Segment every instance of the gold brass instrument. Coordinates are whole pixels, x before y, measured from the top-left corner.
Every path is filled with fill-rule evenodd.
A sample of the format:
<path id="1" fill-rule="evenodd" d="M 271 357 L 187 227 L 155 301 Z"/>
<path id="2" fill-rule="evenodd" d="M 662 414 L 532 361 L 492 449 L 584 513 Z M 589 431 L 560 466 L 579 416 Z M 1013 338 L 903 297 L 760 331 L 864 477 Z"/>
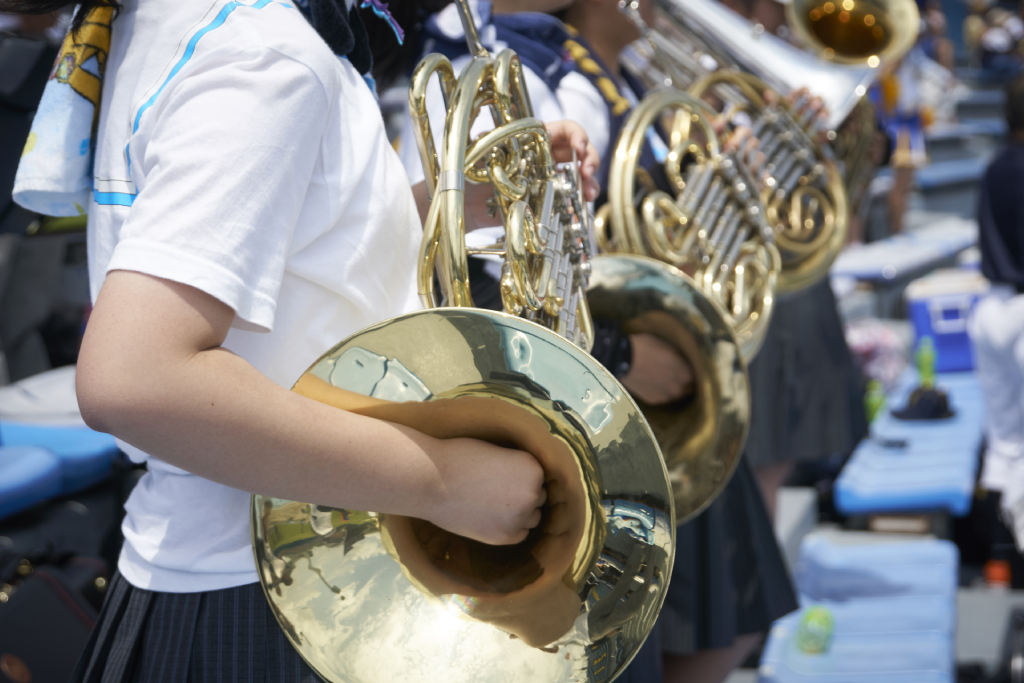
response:
<path id="1" fill-rule="evenodd" d="M 764 338 L 770 317 L 781 261 L 759 192 L 758 183 L 741 154 L 724 154 L 702 102 L 688 93 L 664 88 L 649 95 L 634 110 L 623 127 L 615 152 L 616 163 L 610 169 L 607 210 L 608 220 L 602 220 L 597 229 L 599 247 L 603 252 L 648 255 L 690 274 L 703 293 L 724 311 L 746 360 L 752 359 Z M 668 137 L 671 145 L 665 164 L 665 174 L 676 193 L 676 197 L 652 187 L 639 163 L 648 128 L 660 118 L 672 121 Z"/>
<path id="2" fill-rule="evenodd" d="M 618 256 L 596 258 L 589 298 L 596 315 L 617 319 L 628 332 L 649 332 L 673 344 L 696 372 L 696 396 L 685 406 L 642 406 L 664 452 L 673 486 L 679 523 L 697 514 L 723 490 L 741 455 L 750 419 L 750 395 L 746 364 L 757 352 L 767 333 L 777 289 L 801 287 L 822 276 L 845 238 L 845 196 L 836 170 L 805 131 L 811 121 L 794 121 L 782 104 L 770 105 L 761 96 L 767 86 L 750 75 L 709 70 L 678 41 L 669 41 L 649 29 L 635 5 L 620 1 L 620 7 L 644 34 L 652 51 L 641 73 L 653 84 L 691 87 L 656 87 L 634 109 L 621 130 L 610 170 L 608 201 L 595 223 L 600 251 Z M 769 160 L 770 173 L 762 181 L 751 172 L 751 150 L 725 153 L 709 118 L 715 114 L 700 97 L 708 91 L 726 102 L 726 117 L 747 116 Z M 663 168 L 672 194 L 659 190 L 639 162 L 646 138 L 655 124 L 665 131 L 668 149 Z M 653 269 L 635 257 L 648 256 L 665 265 L 660 299 L 645 291 L 618 292 L 630 280 L 621 273 Z M 692 340 L 713 329 L 715 342 L 699 348 Z M 665 316 L 665 300 L 688 302 L 674 307 L 685 315 Z M 649 280 L 654 276 L 647 272 L 632 279 Z"/>
<path id="3" fill-rule="evenodd" d="M 669 16 L 672 24 L 685 26 L 690 35 L 704 38 L 693 56 L 706 63 L 738 67 L 755 73 L 782 93 L 806 87 L 823 100 L 828 109 L 827 125 L 834 154 L 847 188 L 847 206 L 857 206 L 871 174 L 870 151 L 875 129 L 871 106 L 863 97 L 879 73 L 879 66 L 901 58 L 915 43 L 920 23 L 915 0 L 837 0 L 831 1 L 799 0 L 786 4 L 787 25 L 806 50 L 802 50 L 734 12 L 716 0 L 688 0 L 684 2 L 661 0 L 662 17 Z"/>
<path id="4" fill-rule="evenodd" d="M 439 438 L 472 437 L 515 446 L 536 456 L 545 470 L 549 498 L 540 525 L 518 546 L 492 546 L 459 537 L 420 519 L 256 496 L 252 500 L 253 546 L 260 580 L 276 618 L 302 657 L 330 683 L 438 683 L 611 681 L 628 664 L 653 626 L 670 577 L 674 549 L 673 500 L 661 453 L 642 414 L 616 379 L 579 347 L 591 339 L 584 289 L 587 274 L 585 217 L 573 174 L 556 171 L 544 126 L 532 116 L 517 56 L 509 50 L 492 57 L 481 47 L 464 1 L 458 1 L 474 60 L 456 80 L 447 59 L 433 54 L 418 66 L 409 99 L 419 127 L 427 180 L 433 197 L 419 265 L 420 292 L 431 308 L 389 320 L 357 333 L 325 354 L 300 379 L 293 390 L 335 407 L 409 426 Z M 485 252 L 503 255 L 503 313 L 472 308 L 466 273 L 463 196 L 465 181 L 491 183 L 506 238 Z M 449 107 L 439 156 L 434 146 L 422 99 L 430 73 L 438 73 Z M 470 124 L 483 107 L 494 115 L 496 129 L 470 142 Z M 437 272 L 440 295 L 431 281 Z"/>
<path id="5" fill-rule="evenodd" d="M 787 104 L 779 91 L 755 75 L 719 66 L 736 66 L 736 61 L 729 61 L 727 46 L 716 42 L 715 49 L 708 45 L 693 19 L 694 8 L 703 4 L 666 0 L 658 0 L 657 26 L 649 28 L 640 15 L 635 1 L 622 1 L 619 6 L 641 31 L 645 40 L 636 42 L 632 59 L 626 59 L 626 66 L 643 75 L 645 79 L 684 88 L 697 97 L 720 101 L 726 120 L 748 122 L 767 159 L 760 190 L 783 262 L 777 285 L 780 293 L 802 289 L 824 277 L 845 242 L 848 226 L 848 203 L 841 173 L 829 148 L 818 143 L 815 116 L 802 99 Z M 764 93 L 773 91 L 775 102 L 766 102 Z"/>
<path id="6" fill-rule="evenodd" d="M 824 59 L 843 64 L 866 65 L 872 68 L 897 59 L 907 52 L 915 43 L 920 23 L 920 15 L 915 0 L 794 0 L 786 5 L 787 23 L 804 45 Z"/>
<path id="7" fill-rule="evenodd" d="M 594 224 L 602 256 L 595 259 L 588 299 L 596 315 L 617 320 L 629 333 L 650 333 L 668 342 L 687 360 L 694 372 L 695 395 L 684 405 L 642 406 L 665 456 L 676 504 L 677 524 L 697 515 L 722 491 L 739 462 L 750 419 L 750 392 L 745 360 L 758 348 L 768 325 L 780 261 L 756 183 L 742 157 L 723 153 L 703 103 L 686 92 L 664 88 L 647 96 L 625 122 L 615 150 L 616 163 L 611 166 L 607 201 Z M 639 164 L 647 129 L 658 120 L 669 121 L 671 146 L 665 172 L 680 194 L 677 198 L 656 189 Z M 636 185 L 645 186 L 639 197 Z"/>
<path id="8" fill-rule="evenodd" d="M 836 131 L 879 74 L 879 65 L 898 58 L 914 44 L 919 27 L 914 0 L 870 0 L 888 9 L 872 15 L 875 21 L 872 27 L 882 25 L 892 38 L 884 52 L 857 59 L 836 58 L 847 52 L 841 43 L 826 45 L 809 43 L 810 51 L 802 49 L 769 32 L 715 0 L 656 0 L 659 18 L 655 23 L 656 31 L 670 37 L 675 27 L 684 28 L 687 34 L 683 43 L 693 49 L 683 52 L 706 64 L 708 69 L 723 67 L 754 73 L 780 92 L 787 93 L 806 87 L 823 100 L 828 109 L 827 128 Z M 805 31 L 803 25 L 810 21 L 810 13 L 793 12 L 801 3 L 788 5 L 789 18 L 788 27 L 801 36 Z M 834 7 L 837 15 L 844 11 L 843 0 L 836 0 Z M 833 49 L 832 59 L 825 59 L 826 49 Z"/>

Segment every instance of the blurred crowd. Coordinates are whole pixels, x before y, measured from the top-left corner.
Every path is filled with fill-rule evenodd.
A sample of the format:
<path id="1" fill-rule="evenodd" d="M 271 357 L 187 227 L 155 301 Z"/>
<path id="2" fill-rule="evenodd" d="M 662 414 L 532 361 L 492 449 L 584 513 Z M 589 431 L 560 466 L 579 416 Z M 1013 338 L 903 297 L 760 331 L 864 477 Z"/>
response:
<path id="1" fill-rule="evenodd" d="M 989 0 L 973 0 L 969 3 L 970 13 L 963 23 L 963 42 L 971 66 L 983 69 L 997 76 L 1005 77 L 1014 75 L 1020 70 L 1022 60 L 1021 41 L 1024 36 L 1024 21 L 1021 17 L 1022 3 L 1011 9 L 1001 5 L 995 5 Z"/>

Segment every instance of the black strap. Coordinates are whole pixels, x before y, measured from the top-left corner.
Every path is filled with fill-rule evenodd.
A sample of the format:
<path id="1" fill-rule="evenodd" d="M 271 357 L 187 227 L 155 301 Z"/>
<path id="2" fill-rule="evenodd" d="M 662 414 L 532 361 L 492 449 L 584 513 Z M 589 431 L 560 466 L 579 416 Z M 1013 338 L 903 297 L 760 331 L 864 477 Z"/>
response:
<path id="1" fill-rule="evenodd" d="M 345 0 L 307 0 L 308 16 L 311 24 L 335 54 L 347 57 L 360 74 L 368 74 L 372 67 L 372 59 L 367 32 L 355 4 L 351 10 L 347 9 Z"/>

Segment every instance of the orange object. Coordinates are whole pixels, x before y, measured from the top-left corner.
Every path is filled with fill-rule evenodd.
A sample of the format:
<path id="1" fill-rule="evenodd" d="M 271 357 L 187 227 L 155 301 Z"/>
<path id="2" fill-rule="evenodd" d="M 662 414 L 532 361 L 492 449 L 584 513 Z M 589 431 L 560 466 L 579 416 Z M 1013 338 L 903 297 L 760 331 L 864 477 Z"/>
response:
<path id="1" fill-rule="evenodd" d="M 986 561 L 984 568 L 984 575 L 987 585 L 992 586 L 1009 587 L 1011 584 L 1011 574 L 1010 563 L 1005 560 L 993 560 Z"/>
<path id="2" fill-rule="evenodd" d="M 880 84 L 882 96 L 882 105 L 885 112 L 890 114 L 895 111 L 899 96 L 899 80 L 893 73 L 889 73 L 882 76 L 880 80 Z"/>
<path id="3" fill-rule="evenodd" d="M 923 127 L 928 128 L 934 123 L 936 118 L 934 110 L 929 106 L 922 106 L 920 113 Z"/>

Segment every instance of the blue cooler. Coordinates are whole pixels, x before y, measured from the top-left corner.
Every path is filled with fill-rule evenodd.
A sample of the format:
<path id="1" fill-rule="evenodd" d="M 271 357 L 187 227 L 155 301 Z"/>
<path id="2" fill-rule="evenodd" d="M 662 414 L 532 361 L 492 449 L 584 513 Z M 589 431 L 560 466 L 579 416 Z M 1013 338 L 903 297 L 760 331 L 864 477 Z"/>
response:
<path id="1" fill-rule="evenodd" d="M 932 337 L 936 351 L 936 372 L 952 372 L 970 370 L 974 367 L 973 351 L 967 330 L 970 314 L 977 302 L 989 289 L 989 283 L 978 272 L 952 269 L 938 271 L 928 276 L 911 282 L 905 292 L 908 313 L 915 331 L 915 346 L 925 336 Z"/>

